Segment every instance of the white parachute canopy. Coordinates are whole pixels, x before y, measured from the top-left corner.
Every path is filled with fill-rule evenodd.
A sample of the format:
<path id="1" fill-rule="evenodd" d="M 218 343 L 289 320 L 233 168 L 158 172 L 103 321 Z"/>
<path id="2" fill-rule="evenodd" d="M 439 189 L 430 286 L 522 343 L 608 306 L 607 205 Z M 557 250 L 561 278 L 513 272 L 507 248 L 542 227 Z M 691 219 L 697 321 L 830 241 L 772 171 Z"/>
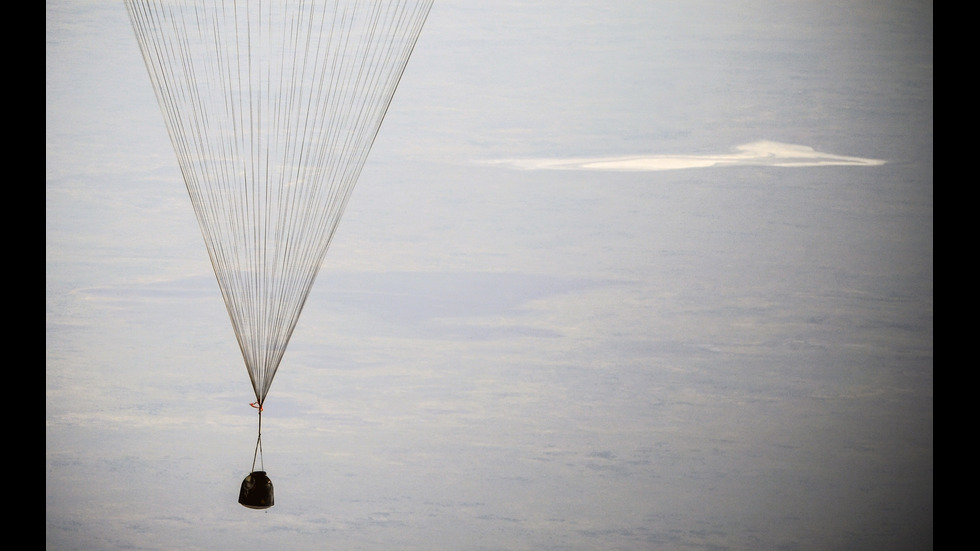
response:
<path id="1" fill-rule="evenodd" d="M 294 328 L 432 4 L 431 0 L 126 0 L 126 4 L 205 242 L 254 390 L 258 408 L 264 402 Z"/>

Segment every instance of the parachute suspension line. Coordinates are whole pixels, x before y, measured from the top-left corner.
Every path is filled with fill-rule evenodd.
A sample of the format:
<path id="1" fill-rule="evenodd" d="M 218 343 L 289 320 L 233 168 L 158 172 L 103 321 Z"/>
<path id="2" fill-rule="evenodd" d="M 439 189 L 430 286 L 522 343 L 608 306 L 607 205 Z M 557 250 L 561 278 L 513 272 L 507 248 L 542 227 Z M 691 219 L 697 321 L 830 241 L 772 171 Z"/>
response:
<path id="1" fill-rule="evenodd" d="M 262 419 L 263 407 L 256 402 L 249 405 L 258 409 L 258 433 L 255 451 L 253 455 L 253 460 L 252 467 L 250 472 L 255 472 L 256 460 L 258 460 L 260 466 L 259 470 L 264 472 L 264 460 L 261 441 Z"/>
<path id="2" fill-rule="evenodd" d="M 317 275 L 431 7 L 433 0 L 238 0 L 230 3 L 207 0 L 124 0 L 155 91 L 258 404 L 263 403 Z"/>

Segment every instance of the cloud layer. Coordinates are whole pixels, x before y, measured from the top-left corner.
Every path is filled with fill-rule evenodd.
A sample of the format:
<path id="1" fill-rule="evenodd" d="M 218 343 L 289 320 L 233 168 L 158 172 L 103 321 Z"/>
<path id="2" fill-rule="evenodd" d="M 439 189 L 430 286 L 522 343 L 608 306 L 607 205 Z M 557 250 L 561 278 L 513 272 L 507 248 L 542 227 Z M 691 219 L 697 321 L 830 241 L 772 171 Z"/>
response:
<path id="1" fill-rule="evenodd" d="M 740 166 L 809 167 L 818 166 L 881 166 L 887 162 L 883 160 L 839 155 L 820 152 L 808 146 L 768 141 L 758 141 L 736 146 L 732 153 L 597 157 L 587 158 L 548 158 L 499 160 L 494 163 L 529 170 L 596 170 L 619 171 L 658 171 L 713 167 Z"/>

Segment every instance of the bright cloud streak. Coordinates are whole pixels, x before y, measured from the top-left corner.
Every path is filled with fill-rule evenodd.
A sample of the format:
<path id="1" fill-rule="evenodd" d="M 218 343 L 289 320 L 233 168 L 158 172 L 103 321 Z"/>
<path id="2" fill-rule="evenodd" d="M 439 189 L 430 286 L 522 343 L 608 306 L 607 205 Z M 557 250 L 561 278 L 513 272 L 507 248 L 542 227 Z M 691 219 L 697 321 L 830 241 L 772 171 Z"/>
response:
<path id="1" fill-rule="evenodd" d="M 599 170 L 622 171 L 656 171 L 711 167 L 742 166 L 806 167 L 821 166 L 881 166 L 887 162 L 883 160 L 846 156 L 819 152 L 808 146 L 783 143 L 772 141 L 758 141 L 734 147 L 734 152 L 725 154 L 660 155 L 581 158 L 548 158 L 500 160 L 493 163 L 531 170 Z"/>

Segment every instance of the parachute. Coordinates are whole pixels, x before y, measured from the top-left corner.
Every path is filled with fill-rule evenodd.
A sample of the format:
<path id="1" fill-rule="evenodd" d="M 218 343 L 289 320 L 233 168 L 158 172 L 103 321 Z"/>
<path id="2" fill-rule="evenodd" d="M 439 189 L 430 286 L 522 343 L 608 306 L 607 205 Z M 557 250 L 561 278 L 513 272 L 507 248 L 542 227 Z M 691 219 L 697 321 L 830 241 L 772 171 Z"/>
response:
<path id="1" fill-rule="evenodd" d="M 253 387 L 260 424 L 255 456 L 261 456 L 261 411 L 293 331 L 431 7 L 432 0 L 125 0 L 126 6 Z"/>

